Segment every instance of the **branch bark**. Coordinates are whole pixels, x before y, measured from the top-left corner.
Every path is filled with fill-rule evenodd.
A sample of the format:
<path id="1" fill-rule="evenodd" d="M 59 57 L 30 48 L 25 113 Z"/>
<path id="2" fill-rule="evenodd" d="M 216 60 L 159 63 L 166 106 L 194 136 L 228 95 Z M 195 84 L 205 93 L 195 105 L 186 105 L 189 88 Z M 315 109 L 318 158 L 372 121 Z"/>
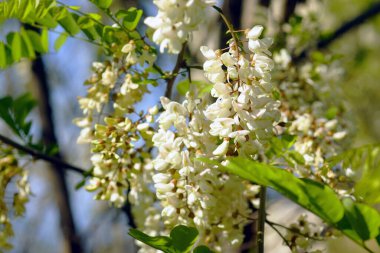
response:
<path id="1" fill-rule="evenodd" d="M 60 166 L 69 170 L 82 174 L 84 174 L 86 171 L 80 168 L 70 164 L 56 157 L 47 155 L 45 154 L 30 148 L 22 145 L 0 134 L 0 142 L 2 142 L 7 145 L 11 146 L 21 151 L 30 155 L 35 159 L 39 160 L 43 160 L 57 166 Z"/>
<path id="2" fill-rule="evenodd" d="M 364 11 L 355 17 L 349 20 L 338 28 L 327 37 L 321 39 L 316 43 L 315 47 L 317 50 L 321 50 L 327 48 L 330 44 L 350 31 L 356 28 L 371 18 L 379 14 L 380 12 L 380 3 L 375 3 L 370 6 Z M 294 58 L 294 61 L 297 62 L 307 57 L 310 52 L 314 48 L 307 48 Z"/>
<path id="3" fill-rule="evenodd" d="M 71 253 L 78 253 L 83 252 L 83 250 L 80 239 L 77 233 L 70 202 L 70 198 L 67 184 L 65 180 L 65 172 L 63 166 L 57 164 L 53 164 L 54 170 L 50 170 L 51 180 L 51 184 L 54 191 L 56 201 L 60 215 L 60 224 L 64 240 L 64 252 Z M 51 97 L 50 98 L 51 93 L 44 64 L 41 57 L 39 57 L 32 63 L 32 70 L 37 80 L 36 85 L 39 95 L 39 101 L 40 115 L 42 126 L 42 138 L 44 143 L 48 145 L 57 144 L 57 138 L 54 131 L 55 128 L 53 118 L 53 113 L 50 101 Z M 61 160 L 63 158 L 59 152 L 54 158 Z"/>
<path id="4" fill-rule="evenodd" d="M 177 58 L 176 64 L 175 65 L 172 71 L 172 76 L 166 79 L 167 83 L 167 85 L 165 93 L 165 97 L 169 98 L 170 99 L 172 94 L 172 90 L 176 79 L 179 71 L 183 64 L 183 58 L 185 53 L 186 43 L 184 43 L 180 52 Z"/>

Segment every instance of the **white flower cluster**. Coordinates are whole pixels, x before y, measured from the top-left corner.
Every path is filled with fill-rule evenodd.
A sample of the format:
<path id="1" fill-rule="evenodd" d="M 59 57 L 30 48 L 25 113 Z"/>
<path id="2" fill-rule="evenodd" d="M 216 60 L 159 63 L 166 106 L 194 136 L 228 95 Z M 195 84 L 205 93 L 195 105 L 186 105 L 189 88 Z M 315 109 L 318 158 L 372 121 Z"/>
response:
<path id="1" fill-rule="evenodd" d="M 282 98 L 282 104 L 281 109 L 283 122 L 289 122 L 290 126 L 288 130 L 290 134 L 298 136 L 293 148 L 302 155 L 305 161 L 305 166 L 299 165 L 295 168 L 295 172 L 301 176 L 306 177 L 314 176 L 318 179 L 335 187 L 338 179 L 342 180 L 342 175 L 337 175 L 334 171 L 325 169 L 321 170 L 328 157 L 335 155 L 344 149 L 345 144 L 350 140 L 349 132 L 352 127 L 345 111 L 345 108 L 340 99 L 336 98 L 340 96 L 340 91 L 336 88 L 342 72 L 336 62 L 327 63 L 313 62 L 305 64 L 300 67 L 290 66 L 289 61 L 290 55 L 283 49 L 275 58 L 278 67 L 276 75 L 276 79 L 281 81 L 278 85 Z M 325 61 L 328 62 L 328 56 L 325 56 Z"/>
<path id="2" fill-rule="evenodd" d="M 234 42 L 230 46 L 229 51 L 222 54 L 218 51 L 213 51 L 205 47 L 200 48 L 208 60 L 203 64 L 206 77 L 214 84 L 210 95 L 217 99 L 215 103 L 209 104 L 210 98 L 195 99 L 189 94 L 182 104 L 175 102 L 164 97 L 160 100 L 165 111 L 158 117 L 159 129 L 153 136 L 154 146 L 158 147 L 158 155 L 153 162 L 156 173 L 153 177 L 158 198 L 163 206 L 162 217 L 166 226 L 170 228 L 177 224 L 194 225 L 200 232 L 200 241 L 218 252 L 232 252 L 239 247 L 243 239 L 242 230 L 250 213 L 247 202 L 254 200 L 259 188 L 248 184 L 235 176 L 226 174 L 198 159 L 207 158 L 223 162 L 227 156 L 243 155 L 255 159 L 262 153 L 268 140 L 274 133 L 274 126 L 280 115 L 278 108 L 279 103 L 273 99 L 269 73 L 273 65 L 268 49 L 271 43 L 271 39 L 259 39 L 263 28 L 257 25 L 247 33 L 248 47 L 252 54 L 247 59 L 244 52 Z"/>
<path id="3" fill-rule="evenodd" d="M 159 11 L 155 17 L 147 17 L 144 22 L 147 25 L 155 30 L 152 38 L 154 42 L 160 45 L 160 51 L 162 52 L 167 48 L 169 53 L 178 54 L 182 48 L 182 44 L 188 40 L 194 30 L 197 30 L 199 25 L 205 18 L 207 16 L 206 11 L 206 7 L 215 4 L 215 0 L 153 0 Z"/>
<path id="4" fill-rule="evenodd" d="M 232 42 L 227 52 L 214 51 L 203 46 L 201 50 L 207 60 L 203 65 L 206 77 L 214 84 L 210 95 L 216 98 L 216 102 L 211 105 L 206 109 L 205 114 L 208 119 L 212 121 L 210 134 L 219 137 L 223 142 L 214 153 L 222 155 L 227 153 L 228 142 L 233 141 L 238 148 L 232 152 L 238 151 L 239 155 L 247 156 L 251 157 L 263 150 L 263 147 L 273 135 L 274 131 L 274 124 L 279 120 L 280 114 L 278 108 L 280 103 L 273 98 L 272 93 L 273 88 L 270 82 L 271 77 L 270 72 L 273 67 L 273 62 L 270 56 L 271 54 L 268 49 L 272 42 L 270 38 L 259 39 L 263 30 L 263 26 L 256 26 L 247 33 L 248 47 L 251 52 L 248 59 L 240 50 L 236 44 Z"/>
<path id="5" fill-rule="evenodd" d="M 12 149 L 0 144 L 0 215 L 0 249 L 6 250 L 12 248 L 12 246 L 9 242 L 9 238 L 14 235 L 13 228 L 11 222 L 11 217 L 19 217 L 24 215 L 26 203 L 29 201 L 29 195 L 31 194 L 27 171 L 18 164 L 18 159 Z M 13 183 L 17 187 L 11 187 Z"/>
<path id="6" fill-rule="evenodd" d="M 217 138 L 211 135 L 210 122 L 205 116 L 204 111 L 207 105 L 206 100 L 194 99 L 188 95 L 186 100 L 181 104 L 163 97 L 161 101 L 165 110 L 158 119 L 160 128 L 153 137 L 154 145 L 158 147 L 158 156 L 153 162 L 156 173 L 153 177 L 158 198 L 163 208 L 161 215 L 167 228 L 171 228 L 178 224 L 194 226 L 199 230 L 201 239 L 199 243 L 208 245 L 218 252 L 233 252 L 241 243 L 243 238 L 242 231 L 243 227 L 247 222 L 246 218 L 249 214 L 247 202 L 243 195 L 244 185 L 240 179 L 234 176 L 223 173 L 216 168 L 195 159 L 198 158 L 211 158 L 219 160 L 223 158 L 223 155 L 214 155 L 213 151 L 219 148 Z"/>
<path id="7" fill-rule="evenodd" d="M 144 155 L 148 148 L 137 152 L 135 143 L 144 138 L 150 140 L 153 133 L 148 124 L 154 121 L 154 115 L 157 111 L 143 115 L 138 119 L 133 121 L 129 118 L 129 114 L 134 112 L 134 104 L 140 101 L 144 94 L 148 92 L 146 84 L 140 84 L 145 73 L 139 73 L 135 70 L 127 72 L 138 63 L 141 67 L 147 62 L 150 66 L 155 59 L 154 55 L 149 54 L 149 47 L 141 44 L 138 52 L 135 41 L 131 40 L 124 45 L 114 45 L 113 61 L 102 63 L 96 61 L 93 65 L 94 75 L 85 83 L 89 85 L 86 97 L 79 98 L 79 103 L 85 117 L 74 120 L 76 124 L 82 128 L 78 143 L 91 143 L 91 150 L 92 154 L 91 161 L 94 166 L 91 179 L 86 188 L 92 191 L 98 191 L 96 198 L 104 200 L 108 200 L 118 206 L 122 206 L 127 199 L 126 190 L 129 186 L 128 179 L 142 177 L 137 175 L 132 176 L 133 173 L 141 173 L 146 170 L 135 170 L 136 166 L 145 166 L 149 161 L 150 155 Z M 108 110 L 112 110 L 112 116 L 105 117 Z"/>
<path id="8" fill-rule="evenodd" d="M 329 237 L 335 236 L 332 232 L 325 232 L 323 226 L 309 222 L 306 214 L 303 214 L 298 217 L 297 222 L 292 223 L 288 228 L 284 237 L 287 241 L 290 248 L 294 253 L 302 253 L 306 252 L 315 253 L 322 253 L 323 251 L 319 249 L 313 249 L 313 245 L 315 241 L 325 240 Z"/>

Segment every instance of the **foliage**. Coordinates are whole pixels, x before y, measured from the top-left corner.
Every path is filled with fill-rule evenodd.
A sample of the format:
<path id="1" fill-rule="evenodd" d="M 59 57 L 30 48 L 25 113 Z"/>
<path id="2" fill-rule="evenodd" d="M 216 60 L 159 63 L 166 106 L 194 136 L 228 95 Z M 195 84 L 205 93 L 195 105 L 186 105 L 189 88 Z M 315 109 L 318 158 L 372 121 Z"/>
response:
<path id="1" fill-rule="evenodd" d="M 265 164 L 241 158 L 231 158 L 223 168 L 229 172 L 235 174 L 260 185 L 270 187 L 318 216 L 326 222 L 341 231 L 360 245 L 364 241 L 376 238 L 379 234 L 380 230 L 380 215 L 377 210 L 367 205 L 355 202 L 349 198 L 340 199 L 334 191 L 327 186 L 318 182 L 307 179 L 301 179 L 282 169 Z"/>
<path id="2" fill-rule="evenodd" d="M 289 27 L 276 36 L 275 49 L 270 49 L 272 39 L 261 36 L 264 30 L 262 26 L 236 31 L 221 9 L 211 0 L 154 2 L 159 10 L 156 16 L 144 18 L 144 23 L 149 28 L 146 35 L 138 29 L 142 24 L 143 11 L 133 7 L 126 10 L 111 11 L 112 0 L 90 0 L 105 17 L 97 13 L 84 13 L 79 6 L 69 6 L 53 0 L 37 1 L 8 0 L 0 3 L 0 20 L 17 19 L 21 25 L 20 31 L 11 31 L 0 45 L 0 68 L 6 68 L 24 58 L 33 59 L 50 51 L 49 32 L 59 33 L 53 48 L 58 51 L 70 36 L 99 46 L 104 52 L 103 62 L 93 62 L 91 77 L 85 82 L 88 94 L 78 99 L 83 116 L 73 122 L 82 129 L 77 142 L 90 144 L 92 168 L 77 188 L 84 186 L 89 191 L 96 191 L 95 199 L 106 200 L 117 207 L 130 206 L 138 229 L 131 229 L 129 234 L 141 243 L 141 252 L 150 252 L 149 246 L 167 253 L 198 253 L 235 251 L 240 248 L 244 237 L 244 227 L 251 222 L 249 218 L 257 208 L 259 225 L 266 222 L 273 228 L 275 224 L 266 219 L 265 200 L 265 187 L 269 187 L 318 216 L 325 223 L 321 230 L 334 228 L 347 236 L 367 250 L 366 241 L 375 239 L 380 243 L 380 214 L 372 205 L 380 202 L 378 194 L 380 190 L 379 145 L 373 145 L 352 149 L 345 147 L 351 136 L 351 129 L 346 110 L 335 87 L 340 71 L 335 57 L 318 51 L 311 53 L 305 63 L 299 64 L 288 52 L 299 54 L 320 38 L 318 15 L 295 13 L 284 26 Z M 214 7 L 225 23 L 231 36 L 227 48 L 214 50 L 203 45 L 200 49 L 206 59 L 202 67 L 189 65 L 184 55 L 192 33 L 207 21 L 208 7 Z M 34 142 L 28 115 L 36 103 L 29 93 L 14 99 L 10 95 L 0 99 L 0 117 L 28 148 L 53 156 L 55 150 Z M 3 201 L 7 187 L 18 175 L 18 195 L 14 197 L 15 215 L 22 215 L 30 191 L 25 170 L 19 163 L 24 154 L 0 142 L 0 199 L 1 211 L 7 213 L 8 205 Z M 165 97 L 161 97 L 161 103 L 139 112 L 136 106 L 159 80 L 167 82 Z M 157 64 L 157 53 L 151 42 L 158 44 L 162 53 L 179 54 L 173 71 L 164 72 Z M 11 248 L 6 238 L 14 234 L 7 215 L 2 214 L 0 248 Z M 276 230 L 293 252 L 309 252 L 310 245 L 294 237 L 288 238 Z M 307 230 L 306 217 L 301 217 L 299 227 L 280 226 L 310 239 L 327 240 L 328 235 L 311 236 L 301 231 Z M 202 69 L 207 80 L 191 80 L 191 68 Z M 180 95 L 185 97 L 182 104 L 170 99 L 174 84 Z M 262 253 L 264 230 L 259 226 L 258 250 Z"/>
<path id="3" fill-rule="evenodd" d="M 166 253 L 186 253 L 190 252 L 199 253 L 212 253 L 207 247 L 202 245 L 194 247 L 198 237 L 198 231 L 192 227 L 188 227 L 180 225 L 172 229 L 169 236 L 160 236 L 152 237 L 147 235 L 142 232 L 132 228 L 129 232 L 129 235 L 142 242 L 152 247 L 160 250 Z"/>

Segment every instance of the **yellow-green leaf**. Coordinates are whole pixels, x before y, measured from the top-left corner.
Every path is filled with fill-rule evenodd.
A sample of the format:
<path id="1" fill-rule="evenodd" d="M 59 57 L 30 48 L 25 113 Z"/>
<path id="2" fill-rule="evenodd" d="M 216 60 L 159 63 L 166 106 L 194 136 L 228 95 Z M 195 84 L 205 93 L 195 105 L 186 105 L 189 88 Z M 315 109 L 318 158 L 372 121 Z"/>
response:
<path id="1" fill-rule="evenodd" d="M 66 41 L 67 39 L 67 34 L 63 33 L 61 34 L 60 35 L 55 41 L 54 45 L 54 49 L 57 51 L 58 51 Z"/>

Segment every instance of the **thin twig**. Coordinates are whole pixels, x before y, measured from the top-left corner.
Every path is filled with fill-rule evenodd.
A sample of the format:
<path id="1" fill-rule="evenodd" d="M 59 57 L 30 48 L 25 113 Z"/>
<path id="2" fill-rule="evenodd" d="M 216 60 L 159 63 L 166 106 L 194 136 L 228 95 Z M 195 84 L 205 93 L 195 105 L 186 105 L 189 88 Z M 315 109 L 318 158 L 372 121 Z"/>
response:
<path id="1" fill-rule="evenodd" d="M 0 141 L 6 144 L 26 153 L 39 160 L 44 160 L 49 162 L 55 165 L 58 165 L 65 168 L 81 174 L 85 174 L 86 171 L 80 168 L 73 165 L 67 163 L 55 157 L 51 156 L 45 154 L 30 148 L 17 143 L 10 139 L 2 135 L 0 135 Z"/>
<path id="2" fill-rule="evenodd" d="M 239 42 L 238 38 L 234 32 L 234 29 L 232 25 L 228 20 L 226 16 L 225 16 L 223 12 L 219 7 L 215 6 L 213 6 L 214 9 L 218 11 L 221 17 L 226 25 L 228 29 L 228 30 L 232 36 L 233 39 L 237 47 L 239 46 L 238 42 Z"/>
<path id="3" fill-rule="evenodd" d="M 192 69 L 190 68 L 194 69 L 203 70 L 203 67 L 200 65 L 186 65 L 186 67 Z"/>
<path id="4" fill-rule="evenodd" d="M 348 32 L 353 29 L 364 23 L 364 22 L 380 13 L 380 2 L 378 3 L 374 3 L 363 12 L 362 13 L 343 24 L 337 29 L 329 36 L 321 39 L 316 43 L 316 49 L 320 50 L 328 47 L 332 42 L 341 37 Z M 308 48 L 303 51 L 297 56 L 294 59 L 295 62 L 299 61 L 308 56 L 309 52 L 313 49 L 312 48 Z"/>
<path id="5" fill-rule="evenodd" d="M 292 248 L 288 241 L 280 231 L 270 222 L 266 220 L 266 223 L 281 237 L 284 242 L 289 248 L 291 251 L 292 249 Z"/>
<path id="6" fill-rule="evenodd" d="M 315 241 L 325 241 L 321 238 L 317 238 L 319 237 L 312 236 L 305 234 L 302 233 L 292 228 L 290 228 L 281 224 L 274 222 L 270 221 L 267 219 L 264 221 L 268 224 L 272 224 L 271 225 L 280 227 L 285 229 L 293 233 L 306 238 L 311 239 Z"/>
<path id="7" fill-rule="evenodd" d="M 172 93 L 172 89 L 177 76 L 180 69 L 183 65 L 183 59 L 185 51 L 186 43 L 184 43 L 180 52 L 178 56 L 177 60 L 170 77 L 166 79 L 167 81 L 167 85 L 165 93 L 165 97 L 170 98 Z"/>

